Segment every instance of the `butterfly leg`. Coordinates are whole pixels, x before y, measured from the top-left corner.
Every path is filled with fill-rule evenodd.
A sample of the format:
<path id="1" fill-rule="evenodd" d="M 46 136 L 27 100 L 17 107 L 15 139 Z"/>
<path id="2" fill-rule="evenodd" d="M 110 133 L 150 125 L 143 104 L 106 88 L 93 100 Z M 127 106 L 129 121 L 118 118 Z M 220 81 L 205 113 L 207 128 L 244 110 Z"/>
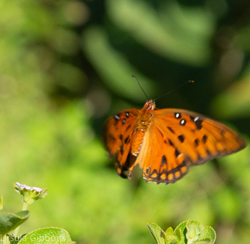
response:
<path id="1" fill-rule="evenodd" d="M 128 173 L 128 177 L 131 181 L 132 170 L 133 171 L 135 165 L 132 165 L 129 169 Z"/>

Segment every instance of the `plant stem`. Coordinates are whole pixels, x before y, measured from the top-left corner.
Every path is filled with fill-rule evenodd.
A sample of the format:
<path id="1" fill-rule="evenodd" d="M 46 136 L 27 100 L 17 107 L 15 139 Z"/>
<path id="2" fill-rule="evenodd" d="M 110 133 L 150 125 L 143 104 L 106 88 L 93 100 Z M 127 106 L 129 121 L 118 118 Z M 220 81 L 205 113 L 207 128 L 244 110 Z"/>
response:
<path id="1" fill-rule="evenodd" d="M 13 237 L 17 237 L 20 227 L 19 225 L 14 231 L 13 235 L 15 236 Z M 24 202 L 23 203 L 22 211 L 24 211 L 28 209 L 28 204 Z"/>

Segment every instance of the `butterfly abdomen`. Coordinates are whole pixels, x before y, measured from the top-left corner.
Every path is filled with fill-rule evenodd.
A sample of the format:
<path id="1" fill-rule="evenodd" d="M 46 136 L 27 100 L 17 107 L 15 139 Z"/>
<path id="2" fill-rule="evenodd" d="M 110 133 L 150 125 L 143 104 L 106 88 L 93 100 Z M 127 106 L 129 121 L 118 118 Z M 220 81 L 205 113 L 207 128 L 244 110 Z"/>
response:
<path id="1" fill-rule="evenodd" d="M 143 142 L 145 134 L 145 130 L 142 129 L 138 131 L 133 135 L 133 138 L 131 150 L 132 155 L 137 156 L 138 156 L 139 153 L 143 144 Z"/>

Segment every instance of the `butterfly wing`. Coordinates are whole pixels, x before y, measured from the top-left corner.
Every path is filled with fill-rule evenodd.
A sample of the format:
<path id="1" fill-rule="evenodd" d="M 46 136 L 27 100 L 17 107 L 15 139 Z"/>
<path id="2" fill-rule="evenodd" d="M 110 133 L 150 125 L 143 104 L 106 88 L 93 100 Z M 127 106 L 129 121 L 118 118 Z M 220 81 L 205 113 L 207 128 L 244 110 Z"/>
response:
<path id="1" fill-rule="evenodd" d="M 152 125 L 145 134 L 144 141 L 143 145 L 135 163 L 135 165 L 138 164 L 143 170 L 143 178 L 147 180 L 147 182 L 156 182 L 157 184 L 162 183 L 166 184 L 173 183 L 178 180 L 182 178 L 188 171 L 188 167 L 191 163 L 190 159 L 183 154 L 179 155 L 175 154 L 180 151 L 178 151 L 169 138 L 171 138 L 171 135 L 159 129 L 157 125 Z"/>
<path id="2" fill-rule="evenodd" d="M 108 152 L 109 152 L 110 156 L 116 156 L 116 166 L 117 172 L 121 177 L 126 178 L 125 171 L 127 171 L 135 159 L 130 153 L 132 138 L 133 133 L 137 116 L 140 111 L 136 109 L 133 108 L 124 110 L 117 114 L 107 119 L 104 126 L 104 143 Z"/>
<path id="3" fill-rule="evenodd" d="M 177 109 L 163 109 L 161 110 L 155 110 L 155 116 L 151 126 L 145 134 L 143 146 L 139 155 L 135 163 L 139 163 L 140 167 L 143 168 L 143 177 L 147 179 L 147 181 L 153 181 L 157 183 L 173 183 L 185 175 L 188 171 L 189 166 L 203 164 L 214 158 L 224 156 L 240 150 L 246 146 L 244 141 L 232 130 L 226 126 L 220 123 L 193 112 Z"/>

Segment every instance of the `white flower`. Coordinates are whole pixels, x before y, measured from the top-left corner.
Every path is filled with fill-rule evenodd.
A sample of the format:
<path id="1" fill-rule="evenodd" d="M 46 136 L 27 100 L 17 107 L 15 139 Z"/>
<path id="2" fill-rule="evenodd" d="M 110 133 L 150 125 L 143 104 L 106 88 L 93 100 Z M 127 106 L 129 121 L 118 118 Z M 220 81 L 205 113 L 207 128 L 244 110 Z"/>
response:
<path id="1" fill-rule="evenodd" d="M 44 198 L 47 194 L 47 190 L 46 188 L 42 189 L 37 187 L 32 187 L 22 184 L 21 184 L 18 182 L 17 181 L 14 185 L 14 188 L 22 197 L 23 202 L 30 205 L 31 204 L 35 201 Z"/>

